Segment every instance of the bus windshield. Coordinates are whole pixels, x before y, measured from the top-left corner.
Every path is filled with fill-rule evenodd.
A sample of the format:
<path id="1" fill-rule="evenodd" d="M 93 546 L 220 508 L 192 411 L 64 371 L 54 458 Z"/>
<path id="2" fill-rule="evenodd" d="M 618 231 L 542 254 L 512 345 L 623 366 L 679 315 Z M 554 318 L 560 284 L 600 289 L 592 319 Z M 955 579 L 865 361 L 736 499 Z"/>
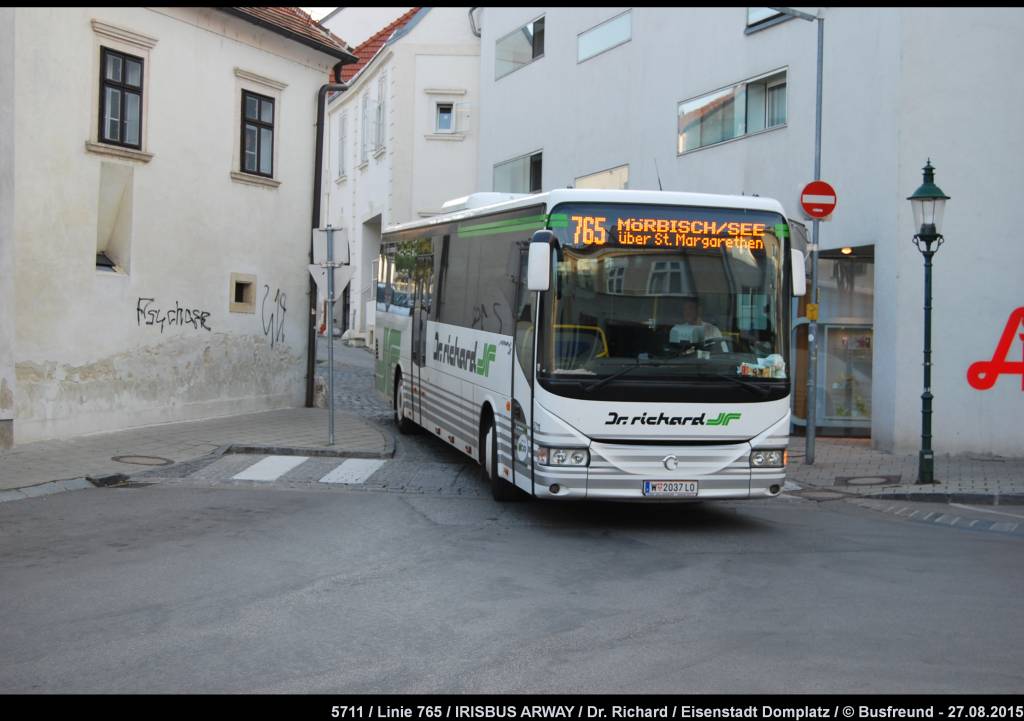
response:
<path id="1" fill-rule="evenodd" d="M 549 221 L 561 244 L 541 325 L 538 374 L 541 381 L 573 380 L 584 389 L 612 384 L 617 380 L 711 381 L 727 383 L 739 380 L 749 387 L 787 379 L 784 313 L 789 313 L 783 281 L 783 261 L 788 227 L 784 218 L 777 213 L 755 210 L 623 204 L 563 204 L 553 210 Z"/>

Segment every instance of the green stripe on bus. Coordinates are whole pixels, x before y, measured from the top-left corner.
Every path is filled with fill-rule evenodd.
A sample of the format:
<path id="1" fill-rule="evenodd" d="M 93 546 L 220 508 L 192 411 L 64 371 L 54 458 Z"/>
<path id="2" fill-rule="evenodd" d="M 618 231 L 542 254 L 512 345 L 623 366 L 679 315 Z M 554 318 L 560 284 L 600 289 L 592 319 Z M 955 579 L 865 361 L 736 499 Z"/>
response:
<path id="1" fill-rule="evenodd" d="M 518 226 L 527 223 L 535 224 L 544 223 L 547 219 L 547 215 L 533 216 L 525 217 L 474 225 L 460 225 L 458 230 L 460 235 L 470 232 L 477 233 L 485 231 L 490 231 L 497 232 L 501 229 L 511 226 Z"/>
<path id="2" fill-rule="evenodd" d="M 543 221 L 532 220 L 533 221 L 507 225 L 496 228 L 478 230 L 466 231 L 460 229 L 458 235 L 461 237 L 474 237 L 506 233 L 524 230 L 533 230 L 545 227 Z"/>
<path id="3" fill-rule="evenodd" d="M 568 228 L 568 215 L 559 213 L 561 214 L 551 214 L 549 217 L 549 228 Z"/>

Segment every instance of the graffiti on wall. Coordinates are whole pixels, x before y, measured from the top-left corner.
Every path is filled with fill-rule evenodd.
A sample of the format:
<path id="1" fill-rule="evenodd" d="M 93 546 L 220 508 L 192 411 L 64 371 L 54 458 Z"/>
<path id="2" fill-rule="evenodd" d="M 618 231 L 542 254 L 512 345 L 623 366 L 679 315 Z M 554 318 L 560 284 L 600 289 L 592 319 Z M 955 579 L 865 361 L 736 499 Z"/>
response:
<path id="1" fill-rule="evenodd" d="M 179 301 L 175 301 L 174 308 L 165 310 L 156 304 L 155 298 L 139 297 L 137 301 L 136 316 L 138 326 L 146 325 L 160 328 L 161 335 L 167 326 L 173 326 L 190 327 L 196 330 L 204 329 L 208 331 L 213 330 L 206 324 L 211 312 L 193 308 L 183 307 Z"/>
<path id="2" fill-rule="evenodd" d="M 286 295 L 279 287 L 275 293 L 271 305 L 267 306 L 270 293 L 269 285 L 264 285 L 264 293 L 261 308 L 261 322 L 264 335 L 270 338 L 271 347 L 280 342 L 284 342 L 284 325 L 286 310 Z"/>
<path id="3" fill-rule="evenodd" d="M 1024 390 L 1024 355 L 1018 360 L 1010 360 L 1010 351 L 1017 337 L 1024 343 L 1024 332 L 1018 333 L 1024 325 L 1024 307 L 1019 307 L 1010 314 L 991 359 L 987 361 L 979 361 L 971 364 L 967 372 L 967 379 L 970 385 L 977 390 L 988 390 L 994 386 L 1000 375 L 1022 375 L 1022 390 Z"/>

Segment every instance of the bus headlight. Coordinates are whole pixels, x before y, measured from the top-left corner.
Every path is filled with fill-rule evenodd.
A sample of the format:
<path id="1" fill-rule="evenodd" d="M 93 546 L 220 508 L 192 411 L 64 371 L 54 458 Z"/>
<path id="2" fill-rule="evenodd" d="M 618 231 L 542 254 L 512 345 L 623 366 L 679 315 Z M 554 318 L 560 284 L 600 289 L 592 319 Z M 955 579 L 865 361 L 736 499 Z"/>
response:
<path id="1" fill-rule="evenodd" d="M 756 450 L 751 453 L 750 460 L 751 467 L 762 468 L 781 467 L 785 467 L 785 453 L 783 449 L 774 449 L 770 450 Z"/>
<path id="2" fill-rule="evenodd" d="M 537 462 L 542 465 L 555 466 L 589 466 L 589 451 L 584 448 L 552 448 L 539 446 L 536 451 L 535 457 Z"/>

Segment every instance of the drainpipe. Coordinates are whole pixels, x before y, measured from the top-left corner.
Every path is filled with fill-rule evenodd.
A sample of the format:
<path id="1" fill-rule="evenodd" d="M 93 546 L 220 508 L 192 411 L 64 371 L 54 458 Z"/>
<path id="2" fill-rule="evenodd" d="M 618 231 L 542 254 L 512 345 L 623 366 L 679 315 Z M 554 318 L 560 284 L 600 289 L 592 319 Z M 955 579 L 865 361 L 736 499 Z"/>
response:
<path id="1" fill-rule="evenodd" d="M 340 70 L 342 63 L 334 65 L 334 77 L 336 82 L 324 84 L 318 91 L 317 102 L 316 143 L 314 168 L 312 230 L 320 226 L 323 147 L 323 129 L 327 92 L 345 92 L 349 87 L 346 83 L 340 82 Z M 315 329 L 317 291 L 315 282 L 310 276 L 309 283 L 309 306 L 306 393 L 305 407 L 313 407 L 316 343 L 316 327 Z M 329 318 L 328 323 L 329 342 L 333 342 L 333 318 Z M 313 263 L 312 231 L 310 236 L 309 264 Z"/>
<path id="2" fill-rule="evenodd" d="M 474 6 L 469 9 L 469 19 L 471 26 L 471 31 L 477 38 L 481 37 L 481 32 L 477 25 L 476 21 L 473 14 L 480 6 Z"/>

